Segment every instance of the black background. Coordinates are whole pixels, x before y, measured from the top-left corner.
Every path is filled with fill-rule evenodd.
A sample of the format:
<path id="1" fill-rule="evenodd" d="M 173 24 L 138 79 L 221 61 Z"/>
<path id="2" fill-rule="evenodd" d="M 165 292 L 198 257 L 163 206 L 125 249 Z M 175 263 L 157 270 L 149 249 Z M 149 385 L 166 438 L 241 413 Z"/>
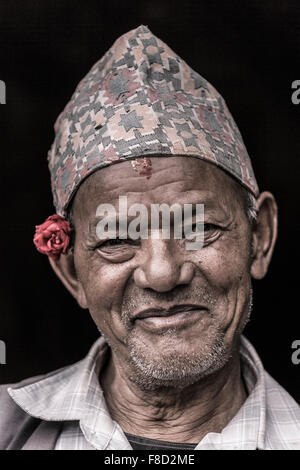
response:
<path id="1" fill-rule="evenodd" d="M 1 261 L 0 338 L 7 343 L 7 365 L 0 365 L 0 383 L 14 381 L 40 373 L 46 372 L 81 359 L 97 336 L 97 331 L 86 310 L 81 310 L 52 272 L 46 257 L 37 253 L 32 242 L 34 227 L 54 213 L 46 157 L 54 136 L 53 125 L 58 114 L 66 104 L 79 81 L 120 35 L 142 24 L 147 25 L 153 33 L 164 41 L 193 68 L 213 84 L 224 97 L 243 135 L 261 190 L 267 189 L 275 194 L 279 207 L 279 237 L 269 272 L 265 279 L 254 283 L 254 309 L 251 321 L 246 328 L 246 334 L 255 346 L 267 370 L 300 402 L 300 365 L 294 365 L 291 360 L 293 340 L 300 339 L 299 318 L 299 155 L 299 127 L 300 107 L 291 102 L 291 83 L 300 78 L 299 60 L 300 42 L 300 3 L 296 1 L 249 1 L 166 1 L 162 0 L 140 1 L 92 1 L 50 0 L 38 1 L 0 1 L 0 79 L 7 83 L 7 104 L 0 106 L 1 166 Z"/>

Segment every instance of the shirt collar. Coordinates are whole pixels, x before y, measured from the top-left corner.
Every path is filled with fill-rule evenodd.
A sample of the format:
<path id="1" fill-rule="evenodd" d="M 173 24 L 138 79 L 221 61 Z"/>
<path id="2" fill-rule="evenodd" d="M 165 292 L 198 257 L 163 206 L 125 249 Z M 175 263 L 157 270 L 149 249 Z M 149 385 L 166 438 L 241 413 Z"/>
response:
<path id="1" fill-rule="evenodd" d="M 78 420 L 83 433 L 88 441 L 93 443 L 98 449 L 107 449 L 113 436 L 123 442 L 122 449 L 131 448 L 120 426 L 111 419 L 98 378 L 99 374 L 107 359 L 108 348 L 102 336 L 94 344 L 88 354 L 82 361 L 53 373 L 40 380 L 19 388 L 9 387 L 8 392 L 14 401 L 28 414 L 40 419 L 48 421 L 63 421 Z M 249 395 L 242 407 L 221 433 L 208 433 L 201 441 L 195 449 L 220 449 L 224 448 L 263 449 L 264 445 L 266 414 L 266 387 L 263 366 L 255 350 L 246 338 L 242 336 L 240 349 L 242 372 Z"/>
<path id="2" fill-rule="evenodd" d="M 99 406 L 106 406 L 102 390 L 98 384 L 97 371 L 105 363 L 107 348 L 103 338 L 99 338 L 94 344 L 85 358 L 75 364 L 62 369 L 41 379 L 20 388 L 12 387 L 8 389 L 8 393 L 20 407 L 30 415 L 43 420 L 52 421 L 57 421 L 80 420 L 85 409 L 85 403 L 89 396 L 88 390 L 92 390 L 96 392 Z"/>
<path id="3" fill-rule="evenodd" d="M 265 446 L 266 416 L 266 395 L 265 372 L 261 360 L 250 342 L 242 335 L 240 348 L 241 366 L 242 375 L 246 385 L 248 396 L 242 406 L 233 418 L 220 433 L 208 433 L 201 441 L 196 448 L 198 450 L 238 450 L 263 450 Z"/>
<path id="4" fill-rule="evenodd" d="M 12 398 L 25 412 L 34 417 L 48 421 L 79 421 L 81 429 L 88 442 L 92 442 L 94 447 L 101 449 L 107 449 L 112 438 L 128 441 L 119 425 L 111 419 L 105 400 L 103 392 L 98 381 L 99 373 L 106 361 L 108 350 L 107 345 L 101 336 L 94 344 L 87 355 L 82 361 L 51 374 L 42 379 L 20 388 L 9 387 L 8 392 Z M 132 449 L 129 444 L 122 448 Z"/>

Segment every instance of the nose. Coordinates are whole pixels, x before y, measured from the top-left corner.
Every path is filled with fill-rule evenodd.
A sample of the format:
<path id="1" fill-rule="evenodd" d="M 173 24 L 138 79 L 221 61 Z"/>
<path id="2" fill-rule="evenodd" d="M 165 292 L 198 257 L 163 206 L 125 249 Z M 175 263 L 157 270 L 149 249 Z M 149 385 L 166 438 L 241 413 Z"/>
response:
<path id="1" fill-rule="evenodd" d="M 176 246 L 164 240 L 150 240 L 149 238 L 147 245 L 146 255 L 144 260 L 136 269 L 134 273 L 134 279 L 137 286 L 141 288 L 149 288 L 158 292 L 167 292 L 179 285 L 188 284 L 192 281 L 194 274 L 194 268 L 191 262 L 184 262 L 179 254 Z"/>

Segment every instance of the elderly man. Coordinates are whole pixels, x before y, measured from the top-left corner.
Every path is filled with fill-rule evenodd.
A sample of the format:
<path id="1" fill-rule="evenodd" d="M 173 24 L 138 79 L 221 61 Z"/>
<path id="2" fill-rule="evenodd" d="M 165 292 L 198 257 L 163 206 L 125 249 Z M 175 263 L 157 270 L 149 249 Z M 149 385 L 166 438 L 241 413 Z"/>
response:
<path id="1" fill-rule="evenodd" d="M 82 308 L 88 309 L 101 335 L 84 360 L 42 377 L 31 378 L 12 386 L 2 386 L 0 398 L 0 447 L 6 449 L 197 449 L 300 449 L 300 409 L 296 402 L 265 370 L 254 348 L 241 333 L 250 316 L 252 304 L 251 278 L 260 279 L 266 274 L 276 240 L 277 224 L 277 205 L 270 192 L 259 192 L 248 155 L 239 132 L 222 98 L 213 87 L 143 25 L 119 38 L 81 82 L 55 125 L 56 137 L 48 157 L 56 212 L 37 228 L 34 240 L 38 250 L 48 255 L 52 268 Z M 136 205 L 147 209 L 147 222 L 153 223 L 151 208 L 170 207 L 170 237 L 162 236 L 164 225 L 161 215 L 156 230 L 147 229 L 142 237 L 141 219 L 132 219 L 138 213 Z M 181 228 L 182 237 L 175 235 L 174 203 L 180 208 L 193 207 L 187 232 Z M 112 231 L 100 231 L 99 224 L 112 207 L 116 216 Z M 124 216 L 119 203 L 125 199 L 128 208 L 124 234 Z M 187 242 L 200 234 L 201 244 L 187 248 Z M 203 208 L 202 219 L 196 216 L 199 205 Z"/>

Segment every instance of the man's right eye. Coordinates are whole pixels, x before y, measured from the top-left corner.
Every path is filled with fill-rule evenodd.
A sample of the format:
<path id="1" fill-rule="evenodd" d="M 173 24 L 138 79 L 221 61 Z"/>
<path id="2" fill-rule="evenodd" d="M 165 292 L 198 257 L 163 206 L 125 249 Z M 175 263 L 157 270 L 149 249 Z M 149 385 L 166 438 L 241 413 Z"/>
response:
<path id="1" fill-rule="evenodd" d="M 140 245 L 137 241 L 129 239 L 121 239 L 117 237 L 117 238 L 108 239 L 99 244 L 96 248 L 96 250 L 99 254 L 113 262 L 123 262 L 132 258 L 135 254 L 136 250 Z"/>
<path id="2" fill-rule="evenodd" d="M 98 248 L 101 248 L 107 246 L 119 246 L 119 245 L 128 243 L 128 240 L 121 239 L 117 237 L 118 238 L 112 239 L 110 239 L 105 241 L 98 246 Z"/>
<path id="3" fill-rule="evenodd" d="M 103 258 L 112 263 L 120 263 L 128 261 L 135 256 L 136 250 L 138 246 L 136 242 L 132 240 L 126 239 L 121 239 L 117 237 L 117 238 L 108 239 L 101 242 L 95 247 L 94 246 L 93 251 Z"/>

